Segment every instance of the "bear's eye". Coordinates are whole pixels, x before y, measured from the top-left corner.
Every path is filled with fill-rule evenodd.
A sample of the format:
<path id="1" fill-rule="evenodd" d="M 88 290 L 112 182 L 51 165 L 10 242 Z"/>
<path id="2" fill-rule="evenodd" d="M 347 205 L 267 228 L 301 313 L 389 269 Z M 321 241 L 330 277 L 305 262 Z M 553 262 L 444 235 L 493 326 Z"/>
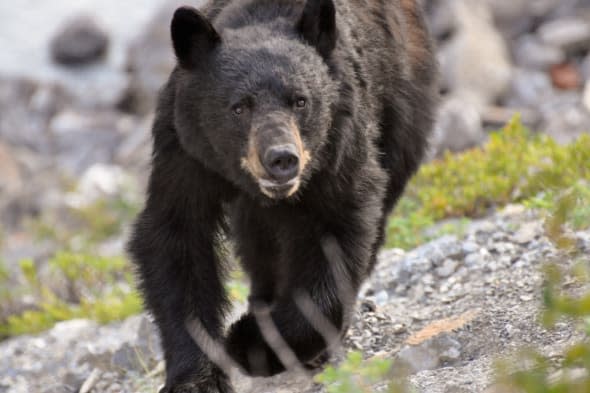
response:
<path id="1" fill-rule="evenodd" d="M 232 112 L 236 115 L 238 116 L 243 114 L 244 112 L 244 106 L 241 104 L 237 104 L 232 107 Z"/>
<path id="2" fill-rule="evenodd" d="M 298 97 L 300 98 L 297 98 L 296 103 L 297 108 L 304 108 L 306 105 L 306 99 L 302 97 Z"/>

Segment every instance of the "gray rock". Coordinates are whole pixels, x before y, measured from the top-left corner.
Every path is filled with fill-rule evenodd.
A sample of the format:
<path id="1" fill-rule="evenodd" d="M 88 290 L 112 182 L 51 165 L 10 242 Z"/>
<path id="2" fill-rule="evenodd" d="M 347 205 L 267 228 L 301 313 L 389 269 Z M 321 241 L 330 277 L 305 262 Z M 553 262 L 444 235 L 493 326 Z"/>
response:
<path id="1" fill-rule="evenodd" d="M 590 252 L 590 232 L 583 232 L 581 231 L 576 233 L 576 236 L 579 249 L 580 249 L 585 252 Z"/>
<path id="2" fill-rule="evenodd" d="M 431 142 L 432 156 L 439 156 L 446 151 L 458 152 L 480 144 L 485 140 L 486 136 L 482 126 L 482 120 L 477 106 L 467 99 L 463 97 L 457 97 L 453 96 L 444 100 L 439 110 Z"/>
<path id="3" fill-rule="evenodd" d="M 407 346 L 398 352 L 397 360 L 402 368 L 403 367 L 411 374 L 426 370 L 432 370 L 442 366 L 448 366 L 454 364 L 460 359 L 461 353 L 461 344 L 449 334 L 441 334 L 418 345 L 412 346 Z"/>
<path id="4" fill-rule="evenodd" d="M 530 3 L 529 7 L 534 16 L 539 17 L 543 17 L 547 18 L 563 16 L 564 15 L 571 16 L 573 11 L 579 0 L 537 0 Z"/>
<path id="5" fill-rule="evenodd" d="M 431 370 L 437 368 L 438 364 L 438 360 L 435 353 L 428 348 L 421 346 L 408 346 L 401 350 L 398 354 L 397 360 L 408 369 L 410 373 L 415 373 L 424 370 Z"/>
<path id="6" fill-rule="evenodd" d="M 129 199 L 127 194 L 132 190 L 136 188 L 134 179 L 126 172 L 122 168 L 115 165 L 99 164 L 92 164 L 80 177 L 75 190 L 67 194 L 64 199 L 65 205 L 75 208 L 82 208 L 91 205 L 99 200 L 106 200 L 116 198 L 120 198 Z"/>
<path id="7" fill-rule="evenodd" d="M 381 276 L 383 280 L 387 281 L 386 287 L 390 288 L 399 284 L 399 290 L 404 291 L 407 285 L 416 284 L 420 281 L 432 270 L 437 267 L 441 266 L 446 259 L 460 258 L 462 255 L 462 247 L 456 236 L 448 235 L 432 241 L 413 250 L 405 255 L 393 265 L 389 276 Z M 415 289 L 421 286 L 418 284 Z"/>
<path id="8" fill-rule="evenodd" d="M 449 7 L 448 1 L 444 0 L 434 0 L 427 3 L 427 13 L 430 30 L 434 36 L 441 40 L 451 34 L 456 27 L 456 21 L 454 17 L 452 7 Z"/>
<path id="9" fill-rule="evenodd" d="M 124 110 L 143 114 L 150 113 L 155 108 L 155 99 L 158 92 L 167 79 L 176 61 L 170 42 L 169 22 L 174 10 L 178 5 L 177 1 L 164 0 L 164 4 L 154 14 L 146 27 L 144 32 L 132 42 L 128 53 L 127 68 L 130 72 L 130 83 L 126 99 L 121 106 Z M 192 0 L 190 5 L 198 8 L 204 4 L 205 0 Z"/>
<path id="10" fill-rule="evenodd" d="M 464 254 L 468 254 L 473 253 L 479 251 L 480 247 L 476 242 L 470 241 L 465 241 L 462 245 L 462 250 Z"/>
<path id="11" fill-rule="evenodd" d="M 573 18 L 567 19 L 558 19 L 547 22 L 540 26 L 537 31 L 538 36 L 545 44 L 563 49 L 567 51 L 586 49 L 590 48 L 590 22 L 582 19 Z"/>
<path id="12" fill-rule="evenodd" d="M 452 259 L 446 259 L 441 266 L 436 269 L 436 273 L 439 277 L 443 278 L 447 278 L 448 277 L 454 273 L 458 266 L 458 262 Z"/>
<path id="13" fill-rule="evenodd" d="M 489 251 L 486 249 L 481 249 L 477 252 L 474 252 L 467 255 L 464 260 L 465 266 L 472 268 L 480 268 L 486 265 L 489 260 Z"/>
<path id="14" fill-rule="evenodd" d="M 0 177 L 2 180 L 0 183 L 0 196 L 4 195 L 17 193 L 23 185 L 23 180 L 20 167 L 16 158 L 12 153 L 11 148 L 0 140 Z"/>
<path id="15" fill-rule="evenodd" d="M 90 336 L 99 330 L 96 322 L 83 319 L 74 319 L 57 323 L 48 333 L 51 338 L 62 345 L 66 346 L 71 345 L 75 345 L 77 341 L 84 338 L 84 336 Z"/>
<path id="16" fill-rule="evenodd" d="M 494 16 L 495 21 L 504 35 L 508 37 L 513 37 L 524 33 L 530 31 L 534 24 L 534 16 L 530 10 L 530 0 L 485 0 Z"/>
<path id="17" fill-rule="evenodd" d="M 576 105 L 564 108 L 562 112 L 551 111 L 552 115 L 546 114 L 545 126 L 543 131 L 560 143 L 565 144 L 571 143 L 581 135 L 588 132 L 588 124 L 590 124 L 590 114 L 582 104 L 578 103 Z"/>
<path id="18" fill-rule="evenodd" d="M 23 213 L 29 211 L 30 204 L 21 198 L 22 193 L 26 190 L 25 174 L 14 153 L 14 150 L 0 139 L 0 180 L 0 218 L 0 227 L 13 228 L 19 223 Z"/>
<path id="19" fill-rule="evenodd" d="M 0 138 L 16 147 L 23 147 L 29 149 L 35 153 L 40 153 L 47 155 L 51 153 L 51 144 L 47 128 L 48 123 L 53 115 L 66 104 L 69 100 L 60 88 L 52 85 L 39 84 L 29 81 L 17 79 L 12 81 L 0 77 L 0 134 Z"/>
<path id="20" fill-rule="evenodd" d="M 379 305 L 386 304 L 389 299 L 389 295 L 387 291 L 385 290 L 381 290 L 375 294 L 374 299 L 375 303 Z"/>
<path id="21" fill-rule="evenodd" d="M 68 66 L 77 66 L 84 65 L 95 62 L 104 57 L 107 50 L 109 41 L 107 35 L 104 30 L 97 25 L 96 21 L 84 16 L 80 16 L 67 22 L 54 37 L 51 42 L 51 54 L 54 61 L 60 64 Z"/>
<path id="22" fill-rule="evenodd" d="M 590 81 L 586 81 L 584 88 L 582 99 L 582 101 L 583 105 L 586 110 L 586 111 L 590 113 Z"/>
<path id="23" fill-rule="evenodd" d="M 507 101 L 509 105 L 519 107 L 538 107 L 541 102 L 554 94 L 554 89 L 551 81 L 547 73 L 536 71 L 532 71 L 528 69 L 518 69 L 513 74 L 510 93 Z"/>
<path id="24" fill-rule="evenodd" d="M 63 379 L 63 386 L 66 392 L 79 392 L 86 378 L 84 375 L 72 372 L 67 372 Z"/>
<path id="25" fill-rule="evenodd" d="M 105 0 L 98 2 L 78 2 L 74 5 L 70 2 L 62 0 L 36 3 L 34 7 L 24 7 L 16 4 L 4 3 L 1 11 L 2 33 L 0 37 L 0 45 L 3 49 L 0 54 L 0 74 L 26 79 L 45 84 L 57 84 L 75 99 L 75 105 L 87 108 L 113 108 L 121 101 L 128 87 L 128 77 L 126 67 L 127 53 L 130 43 L 143 33 L 145 27 L 150 19 L 166 0 L 156 0 L 148 2 L 141 0 L 130 0 L 123 2 L 115 0 Z M 98 25 L 108 26 L 109 46 L 103 61 L 72 69 L 55 63 L 48 53 L 51 39 L 62 27 L 64 22 L 82 14 L 91 15 Z M 24 26 L 32 27 L 26 39 L 22 39 Z"/>
<path id="26" fill-rule="evenodd" d="M 420 246 L 406 255 L 409 257 L 416 256 L 430 259 L 435 266 L 439 265 L 446 259 L 460 257 L 462 254 L 462 248 L 461 243 L 457 237 L 453 235 L 446 235 Z"/>
<path id="27" fill-rule="evenodd" d="M 135 371 L 143 371 L 147 366 L 143 358 L 143 354 L 136 348 L 127 343 L 125 344 L 115 351 L 111 359 L 111 362 L 114 367 L 124 372 Z"/>
<path id="28" fill-rule="evenodd" d="M 521 226 L 516 233 L 512 237 L 513 241 L 519 244 L 527 244 L 533 241 L 537 237 L 542 234 L 542 229 L 538 222 L 530 222 L 532 223 L 527 223 Z"/>
<path id="29" fill-rule="evenodd" d="M 547 70 L 550 66 L 563 63 L 565 61 L 566 57 L 565 51 L 559 47 L 551 45 L 541 41 L 536 35 L 525 35 L 518 38 L 514 46 L 513 52 L 516 63 L 519 67 L 541 70 Z"/>
<path id="30" fill-rule="evenodd" d="M 115 163 L 138 175 L 138 179 L 141 184 L 146 183 L 148 170 L 152 151 L 152 139 L 150 130 L 153 117 L 148 116 L 132 124 L 129 131 L 125 134 L 124 138 L 115 152 Z"/>
<path id="31" fill-rule="evenodd" d="M 50 131 L 55 142 L 55 160 L 59 169 L 70 176 L 79 176 L 90 166 L 97 163 L 108 163 L 112 161 L 116 150 L 124 136 L 119 131 L 120 115 L 113 112 L 98 112 L 64 111 L 57 115 L 50 124 Z"/>
<path id="32" fill-rule="evenodd" d="M 584 57 L 584 58 L 580 65 L 580 71 L 582 75 L 582 78 L 586 81 L 590 79 L 590 54 L 589 54 Z"/>
<path id="33" fill-rule="evenodd" d="M 449 43 L 442 48 L 440 54 L 441 72 L 445 86 L 453 93 L 459 95 L 481 111 L 485 106 L 495 102 L 506 93 L 509 86 L 512 67 L 505 40 L 494 25 L 492 16 L 487 3 L 481 1 L 457 0 L 451 3 L 457 22 L 457 31 Z"/>

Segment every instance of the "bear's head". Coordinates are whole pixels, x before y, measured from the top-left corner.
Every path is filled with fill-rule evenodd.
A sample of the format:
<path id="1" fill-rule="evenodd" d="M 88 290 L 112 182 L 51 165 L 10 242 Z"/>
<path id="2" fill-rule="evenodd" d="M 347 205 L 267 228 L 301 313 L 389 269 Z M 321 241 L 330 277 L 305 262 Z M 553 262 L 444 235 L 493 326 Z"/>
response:
<path id="1" fill-rule="evenodd" d="M 332 124 L 332 111 L 338 97 L 338 83 L 332 78 L 327 62 L 336 45 L 336 15 L 332 0 L 308 0 L 298 18 L 289 29 L 273 29 L 272 24 L 245 24 L 237 27 L 216 27 L 202 14 L 193 8 L 182 7 L 175 12 L 171 26 L 172 40 L 178 64 L 175 74 L 175 96 L 174 119 L 176 131 L 182 148 L 192 157 L 223 176 L 244 191 L 257 198 L 278 200 L 293 197 L 320 166 L 319 156 L 328 139 L 328 131 Z"/>

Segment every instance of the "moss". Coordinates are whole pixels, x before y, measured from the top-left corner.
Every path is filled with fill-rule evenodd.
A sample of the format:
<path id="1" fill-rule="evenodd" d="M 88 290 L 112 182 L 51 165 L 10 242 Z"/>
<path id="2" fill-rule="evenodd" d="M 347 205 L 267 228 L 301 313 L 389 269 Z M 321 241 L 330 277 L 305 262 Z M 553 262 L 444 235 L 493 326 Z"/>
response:
<path id="1" fill-rule="evenodd" d="M 392 247 L 410 248 L 429 239 L 423 232 L 433 223 L 450 217 L 479 217 L 498 207 L 511 203 L 545 203 L 547 208 L 553 207 L 556 196 L 569 189 L 582 189 L 587 195 L 590 176 L 590 135 L 584 135 L 572 144 L 563 147 L 547 136 L 530 133 L 516 117 L 503 129 L 491 134 L 489 142 L 483 146 L 455 155 L 448 153 L 443 158 L 424 165 L 410 183 L 404 196 L 390 219 L 387 232 L 387 246 Z M 579 211 L 571 218 L 580 225 L 585 224 L 589 208 Z"/>

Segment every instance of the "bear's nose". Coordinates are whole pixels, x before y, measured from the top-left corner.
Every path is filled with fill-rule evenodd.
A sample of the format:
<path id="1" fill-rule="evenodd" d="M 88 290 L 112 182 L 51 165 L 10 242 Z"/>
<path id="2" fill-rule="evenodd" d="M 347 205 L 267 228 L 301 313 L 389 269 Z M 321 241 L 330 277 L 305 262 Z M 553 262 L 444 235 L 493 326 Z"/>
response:
<path id="1" fill-rule="evenodd" d="M 287 145 L 272 146 L 267 149 L 264 155 L 263 164 L 269 175 L 276 181 L 280 183 L 285 183 L 297 176 L 299 168 L 299 157 L 295 145 L 291 144 L 285 144 Z"/>

